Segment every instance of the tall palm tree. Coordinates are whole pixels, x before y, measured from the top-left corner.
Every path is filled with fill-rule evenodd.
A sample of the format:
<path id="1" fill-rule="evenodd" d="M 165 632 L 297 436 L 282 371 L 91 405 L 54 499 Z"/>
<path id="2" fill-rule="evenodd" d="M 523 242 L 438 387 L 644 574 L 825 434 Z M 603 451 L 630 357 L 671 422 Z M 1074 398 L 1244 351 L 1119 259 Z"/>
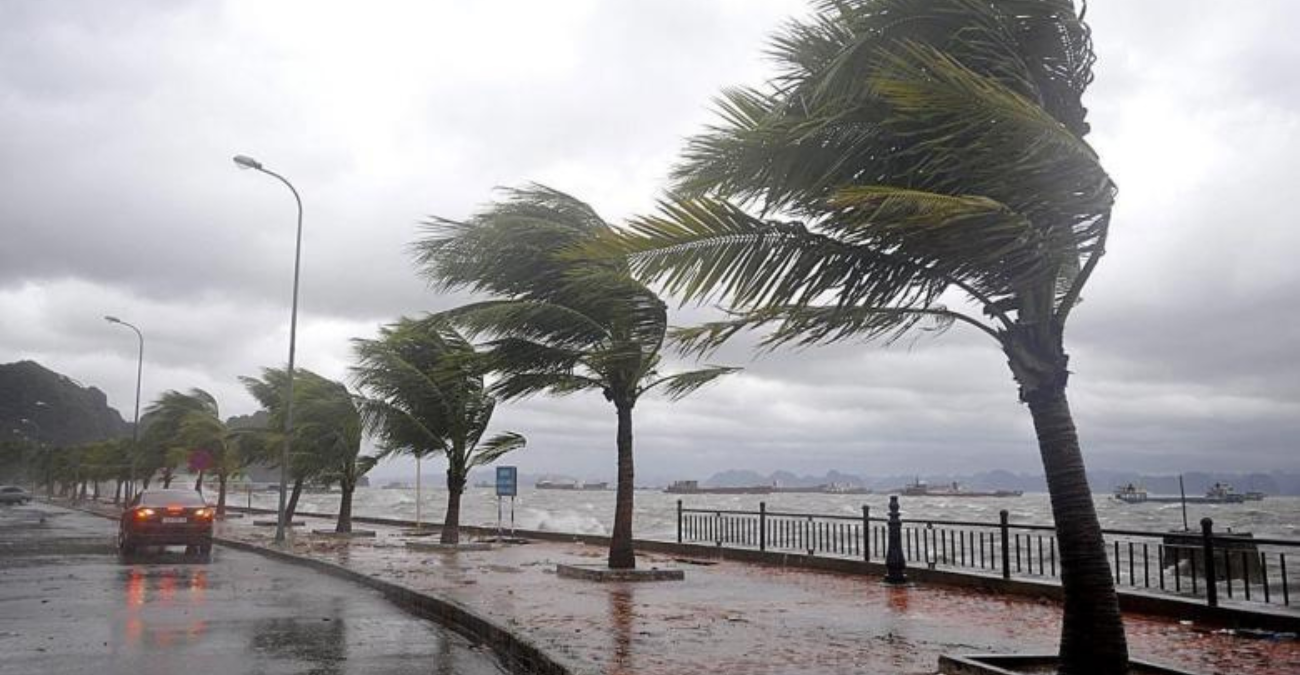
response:
<path id="1" fill-rule="evenodd" d="M 659 387 L 674 400 L 735 369 L 716 366 L 672 375 L 659 372 L 660 354 L 667 328 L 666 305 L 648 288 L 631 277 L 623 260 L 595 260 L 577 255 L 577 249 L 612 229 L 590 206 L 569 195 L 540 185 L 506 192 L 507 197 L 463 222 L 438 218 L 427 223 L 426 236 L 412 246 L 423 275 L 442 289 L 467 289 L 495 297 L 446 312 L 441 316 L 474 337 L 486 337 L 484 359 L 497 378 L 490 391 L 506 401 L 541 393 L 564 395 L 590 390 L 601 391 L 617 414 L 617 494 L 608 563 L 614 569 L 635 569 L 632 533 L 634 475 L 633 456 L 633 409 L 642 395 Z"/>
<path id="2" fill-rule="evenodd" d="M 690 299 L 724 298 L 734 316 L 678 334 L 686 350 L 708 352 L 742 329 L 766 328 L 765 346 L 895 338 L 915 329 L 944 329 L 956 323 L 975 328 L 1002 349 L 1035 425 L 1060 544 L 1065 605 L 1060 651 L 1062 673 L 1119 673 L 1127 667 L 1127 647 L 1116 595 L 1066 393 L 1068 361 L 1062 338 L 1067 320 L 1105 248 L 1115 187 L 1084 137 L 1090 131 L 1081 97 L 1092 78 L 1093 55 L 1088 28 L 1069 0 L 819 0 L 812 18 L 788 26 L 772 43 L 781 71 L 770 88 L 726 90 L 719 104 L 723 121 L 690 142 L 675 175 L 677 192 L 656 215 L 633 222 L 625 238 L 608 241 L 603 252 L 628 254 L 639 277 Z"/>
<path id="3" fill-rule="evenodd" d="M 470 469 L 487 465 L 526 443 L 524 436 L 509 431 L 480 442 L 490 423 L 496 402 L 486 387 L 481 363 L 472 344 L 445 322 L 430 318 L 419 320 L 402 317 L 397 323 L 383 327 L 377 340 L 354 339 L 353 344 L 358 363 L 352 370 L 356 384 L 370 395 L 359 404 L 368 427 L 387 452 L 413 454 L 420 458 L 432 453 L 443 454 L 448 461 L 447 476 L 448 502 L 440 539 L 444 544 L 459 543 L 460 503 Z"/>
<path id="4" fill-rule="evenodd" d="M 343 383 L 331 380 L 305 369 L 295 370 L 293 438 L 291 444 L 290 471 L 295 481 L 291 504 L 287 507 L 286 520 L 291 520 L 304 482 L 309 479 L 340 486 L 341 496 L 335 531 L 341 533 L 351 532 L 353 496 L 358 482 L 375 464 L 378 458 L 360 454 L 364 429 L 357 399 Z M 265 368 L 262 378 L 241 377 L 245 386 L 266 410 L 273 425 L 282 429 L 283 401 L 288 371 L 281 369 Z"/>

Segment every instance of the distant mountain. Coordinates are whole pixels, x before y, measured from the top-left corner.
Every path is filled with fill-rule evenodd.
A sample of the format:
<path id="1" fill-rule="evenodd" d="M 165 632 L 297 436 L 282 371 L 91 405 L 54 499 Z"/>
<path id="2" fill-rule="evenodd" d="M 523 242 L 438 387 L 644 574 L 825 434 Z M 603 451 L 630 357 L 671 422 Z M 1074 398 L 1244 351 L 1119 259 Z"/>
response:
<path id="1" fill-rule="evenodd" d="M 956 482 L 971 490 L 1020 490 L 1026 492 L 1047 492 L 1046 481 L 1042 474 L 1016 473 L 1004 470 L 993 470 L 971 474 L 905 474 L 864 477 L 832 470 L 823 475 L 798 475 L 788 471 L 777 471 L 766 475 L 750 470 L 733 469 L 716 473 L 701 482 L 706 487 L 747 487 L 751 486 L 812 487 L 832 484 L 865 487 L 881 492 L 896 490 L 919 479 L 933 485 L 943 485 Z M 1238 492 L 1260 491 L 1270 495 L 1300 495 L 1300 474 L 1276 471 L 1266 473 L 1188 472 L 1183 475 L 1186 492 L 1190 495 L 1203 495 L 1215 482 L 1231 484 Z M 1094 493 L 1108 493 L 1118 486 L 1130 483 L 1144 486 L 1151 494 L 1178 494 L 1178 475 L 1151 475 L 1134 472 L 1098 470 L 1089 472 L 1089 481 Z"/>
<path id="2" fill-rule="evenodd" d="M 53 446 L 66 446 L 131 435 L 131 425 L 122 419 L 118 411 L 108 406 L 105 393 L 94 387 L 87 387 L 66 376 L 50 370 L 31 360 L 0 365 L 0 437 L 34 441 Z"/>
<path id="3" fill-rule="evenodd" d="M 263 410 L 260 410 L 250 415 L 236 416 L 230 417 L 226 422 L 227 426 L 232 429 L 248 429 L 265 428 L 269 426 L 270 422 L 270 414 Z"/>

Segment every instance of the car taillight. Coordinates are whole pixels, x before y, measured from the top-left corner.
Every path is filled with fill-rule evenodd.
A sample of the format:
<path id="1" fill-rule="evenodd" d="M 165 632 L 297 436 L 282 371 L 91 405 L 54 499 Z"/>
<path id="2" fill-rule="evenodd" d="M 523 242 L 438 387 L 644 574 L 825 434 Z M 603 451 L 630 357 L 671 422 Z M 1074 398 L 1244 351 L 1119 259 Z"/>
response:
<path id="1" fill-rule="evenodd" d="M 140 508 L 135 511 L 135 518 L 139 520 L 145 520 L 154 516 L 156 512 L 152 509 L 148 508 Z"/>
<path id="2" fill-rule="evenodd" d="M 201 508 L 194 511 L 194 516 L 201 519 L 209 519 L 213 517 L 214 513 L 211 508 Z"/>

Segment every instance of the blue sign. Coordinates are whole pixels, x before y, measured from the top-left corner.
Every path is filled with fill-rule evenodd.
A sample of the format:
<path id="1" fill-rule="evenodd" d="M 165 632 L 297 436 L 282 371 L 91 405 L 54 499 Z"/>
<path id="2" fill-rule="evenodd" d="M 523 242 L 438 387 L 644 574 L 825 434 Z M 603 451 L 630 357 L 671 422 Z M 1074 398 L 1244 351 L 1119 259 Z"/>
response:
<path id="1" fill-rule="evenodd" d="M 513 466 L 501 466 L 496 468 L 496 494 L 498 497 L 507 496 L 513 497 L 517 495 L 517 467 Z"/>

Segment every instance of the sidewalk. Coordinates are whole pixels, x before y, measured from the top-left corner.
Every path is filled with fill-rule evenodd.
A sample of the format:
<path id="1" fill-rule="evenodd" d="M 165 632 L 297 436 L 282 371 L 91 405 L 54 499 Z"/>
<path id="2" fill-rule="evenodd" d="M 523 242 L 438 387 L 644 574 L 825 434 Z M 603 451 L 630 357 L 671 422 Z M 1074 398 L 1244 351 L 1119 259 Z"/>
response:
<path id="1" fill-rule="evenodd" d="M 332 529 L 332 521 L 304 516 L 307 524 L 290 537 L 293 552 L 338 564 L 448 600 L 512 630 L 576 673 L 671 675 L 694 673 L 935 673 L 939 654 L 1006 651 L 1055 652 L 1060 610 L 1056 603 L 930 586 L 887 587 L 875 579 L 726 562 L 696 564 L 656 555 L 640 556 L 640 566 L 677 566 L 687 570 L 685 582 L 601 583 L 557 578 L 553 569 L 558 562 L 601 563 L 606 551 L 600 547 L 551 542 L 504 546 L 490 551 L 443 553 L 411 552 L 397 527 L 363 525 L 378 532 L 376 537 L 343 541 L 308 535 L 313 528 Z M 1285 674 L 1300 672 L 1300 642 L 1248 640 L 1162 619 L 1127 615 L 1125 619 L 1133 656 L 1202 673 Z M 221 523 L 221 535 L 253 544 L 270 544 L 274 528 L 254 527 L 250 517 Z"/>

